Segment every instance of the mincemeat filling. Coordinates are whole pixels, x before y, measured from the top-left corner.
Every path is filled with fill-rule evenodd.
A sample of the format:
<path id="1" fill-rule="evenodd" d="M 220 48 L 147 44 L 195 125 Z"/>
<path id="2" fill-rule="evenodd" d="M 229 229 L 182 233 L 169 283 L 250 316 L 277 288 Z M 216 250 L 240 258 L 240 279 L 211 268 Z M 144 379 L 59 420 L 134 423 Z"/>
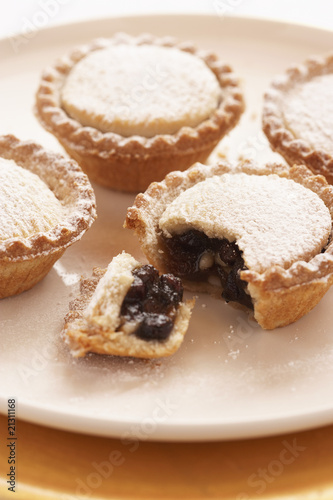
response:
<path id="1" fill-rule="evenodd" d="M 211 275 L 217 275 L 220 279 L 223 291 L 221 296 L 227 301 L 237 302 L 253 310 L 253 304 L 250 295 L 246 293 L 246 289 L 247 283 L 240 279 L 240 270 L 247 270 L 242 257 L 242 253 L 235 242 L 230 242 L 226 239 L 210 238 L 203 232 L 196 230 L 190 230 L 185 233 L 179 235 L 175 235 L 170 238 L 162 237 L 169 255 L 169 265 L 171 273 L 184 279 L 196 281 L 207 281 Z"/>
<path id="2" fill-rule="evenodd" d="M 160 276 L 157 270 L 151 265 L 144 265 L 133 270 L 134 280 L 124 299 L 121 310 L 121 316 L 128 321 L 134 321 L 139 324 L 137 328 L 133 333 L 139 338 L 145 340 L 155 340 L 162 341 L 168 338 L 174 325 L 178 305 L 181 301 L 183 296 L 183 287 L 180 279 L 170 274 L 164 274 Z"/>

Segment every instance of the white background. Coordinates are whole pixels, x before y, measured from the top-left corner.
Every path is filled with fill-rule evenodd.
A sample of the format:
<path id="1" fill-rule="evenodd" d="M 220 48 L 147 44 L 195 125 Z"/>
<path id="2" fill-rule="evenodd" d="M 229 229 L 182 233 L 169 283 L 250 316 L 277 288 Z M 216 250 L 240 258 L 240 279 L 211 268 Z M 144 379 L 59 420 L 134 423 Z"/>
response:
<path id="1" fill-rule="evenodd" d="M 25 32 L 29 30 L 78 20 L 124 15 L 132 15 L 152 13 L 203 13 L 219 15 L 223 14 L 247 16 L 265 18 L 270 18 L 316 26 L 333 30 L 333 0 L 163 0 L 35 0 L 0 0 L 0 36 L 11 36 L 16 33 Z"/>

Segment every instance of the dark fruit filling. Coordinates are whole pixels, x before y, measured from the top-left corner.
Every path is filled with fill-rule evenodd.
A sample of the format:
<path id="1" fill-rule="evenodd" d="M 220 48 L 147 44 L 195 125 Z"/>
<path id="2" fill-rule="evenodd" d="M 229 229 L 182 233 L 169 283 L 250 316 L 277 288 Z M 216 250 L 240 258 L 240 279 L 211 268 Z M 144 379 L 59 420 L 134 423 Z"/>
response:
<path id="1" fill-rule="evenodd" d="M 144 340 L 157 340 L 162 341 L 167 339 L 173 327 L 177 308 L 183 297 L 183 288 L 180 279 L 170 274 L 164 274 L 159 276 L 158 271 L 151 265 L 144 265 L 133 270 L 134 280 L 122 304 L 121 313 L 125 320 L 130 321 L 134 321 L 139 324 L 138 328 L 133 332 L 136 336 Z"/>
<path id="2" fill-rule="evenodd" d="M 231 301 L 239 303 L 249 308 L 253 308 L 251 297 L 245 291 L 247 283 L 240 279 L 240 270 L 246 269 L 242 255 L 242 253 L 235 242 L 230 242 L 226 239 L 210 238 L 203 233 L 197 230 L 191 230 L 183 234 L 174 236 L 170 238 L 162 237 L 170 258 L 169 263 L 170 271 L 180 277 L 189 280 L 202 281 L 206 280 L 213 274 L 218 275 L 223 289 L 222 296 L 227 302 Z"/>

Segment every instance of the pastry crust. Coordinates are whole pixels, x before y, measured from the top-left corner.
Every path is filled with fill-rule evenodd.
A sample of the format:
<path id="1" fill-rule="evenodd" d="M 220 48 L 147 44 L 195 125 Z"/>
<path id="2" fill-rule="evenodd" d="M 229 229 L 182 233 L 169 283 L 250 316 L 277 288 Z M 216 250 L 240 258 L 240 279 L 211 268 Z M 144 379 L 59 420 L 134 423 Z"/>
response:
<path id="1" fill-rule="evenodd" d="M 92 278 L 81 278 L 80 292 L 77 298 L 69 304 L 70 310 L 65 319 L 65 324 L 62 334 L 64 340 L 69 346 L 73 357 L 81 357 L 90 352 L 100 354 L 146 358 L 156 358 L 170 356 L 180 347 L 188 327 L 192 309 L 194 305 L 194 300 L 179 303 L 173 328 L 167 340 L 163 341 L 153 340 L 143 340 L 122 330 L 114 327 L 118 322 L 122 301 L 127 292 L 124 288 L 124 282 L 119 274 L 122 267 L 125 273 L 130 267 L 134 268 L 141 265 L 128 254 L 123 253 L 115 257 L 118 261 L 110 288 L 109 297 L 112 302 L 112 317 L 109 322 L 113 325 L 111 329 L 107 327 L 101 315 L 99 321 L 91 315 L 91 300 L 101 279 L 106 273 L 107 269 L 94 268 Z M 130 282 L 126 286 L 130 288 Z M 127 259 L 131 257 L 131 262 Z M 114 304 L 119 304 L 115 308 Z"/>
<path id="2" fill-rule="evenodd" d="M 273 173 L 292 180 L 311 190 L 319 196 L 333 217 L 333 187 L 329 186 L 323 176 L 315 176 L 304 166 L 295 166 L 291 168 L 276 163 L 260 167 L 248 161 L 232 166 L 225 162 L 221 162 L 215 165 L 208 166 L 196 164 L 185 172 L 172 172 L 161 183 L 152 183 L 146 192 L 138 195 L 133 206 L 128 209 L 125 227 L 135 230 L 143 250 L 149 261 L 162 272 L 168 272 L 168 261 L 159 226 L 159 221 L 166 207 L 181 193 L 199 182 L 216 175 L 241 172 L 257 175 L 268 175 Z M 276 264 L 262 273 L 249 270 L 241 271 L 241 279 L 248 283 L 248 290 L 254 303 L 254 317 L 265 330 L 285 326 L 295 321 L 308 312 L 316 305 L 333 283 L 333 242 L 331 241 L 324 252 L 316 255 L 307 262 L 302 260 L 296 262 L 286 269 Z M 202 283 L 182 280 L 184 285 L 189 290 L 208 292 L 215 296 L 221 296 L 221 287 L 208 282 Z"/>
<path id="3" fill-rule="evenodd" d="M 27 238 L 17 237 L 0 241 L 0 298 L 6 297 L 20 293 L 31 288 L 44 277 L 64 252 L 66 248 L 82 237 L 84 233 L 91 225 L 96 217 L 95 197 L 88 179 L 75 162 L 55 153 L 47 151 L 35 143 L 30 141 L 23 142 L 11 135 L 0 136 L 0 156 L 6 159 L 15 161 L 17 165 L 30 171 L 39 176 L 50 189 L 61 203 L 64 210 L 63 220 L 48 231 L 36 233 Z"/>
<path id="4" fill-rule="evenodd" d="M 231 68 L 223 63 L 213 54 L 197 50 L 191 43 L 180 43 L 172 38 L 159 38 L 145 34 L 135 37 L 119 33 L 108 39 L 98 39 L 87 45 L 75 49 L 67 56 L 62 58 L 52 67 L 44 70 L 36 98 L 36 113 L 42 125 L 49 131 L 54 134 L 69 154 L 78 161 L 83 169 L 93 181 L 113 189 L 134 192 L 144 190 L 153 180 L 161 180 L 169 172 L 176 169 L 184 170 L 197 161 L 205 161 L 220 139 L 236 125 L 244 109 L 244 103 L 237 79 L 232 72 Z M 60 92 L 66 77 L 77 62 L 91 52 L 111 46 L 115 44 L 133 44 L 137 45 L 150 44 L 166 47 L 172 47 L 195 55 L 204 61 L 216 77 L 221 87 L 221 102 L 214 113 L 195 128 L 183 127 L 174 135 L 157 135 L 151 138 L 139 136 L 124 137 L 114 133 L 104 133 L 96 129 L 83 126 L 75 120 L 69 117 L 61 106 Z"/>
<path id="5" fill-rule="evenodd" d="M 278 77 L 273 81 L 264 98 L 263 119 L 263 130 L 269 140 L 272 147 L 276 152 L 280 153 L 291 166 L 295 164 L 305 165 L 315 174 L 319 174 L 324 175 L 329 183 L 333 185 L 333 158 L 331 153 L 321 146 L 315 147 L 306 140 L 305 137 L 297 136 L 288 126 L 284 118 L 282 105 L 287 95 L 291 91 L 298 85 L 311 81 L 313 78 L 324 75 L 333 74 L 333 54 L 326 57 L 314 57 L 307 60 L 302 64 L 289 68 L 285 74 Z M 322 106 L 325 107 L 325 100 L 323 99 Z"/>

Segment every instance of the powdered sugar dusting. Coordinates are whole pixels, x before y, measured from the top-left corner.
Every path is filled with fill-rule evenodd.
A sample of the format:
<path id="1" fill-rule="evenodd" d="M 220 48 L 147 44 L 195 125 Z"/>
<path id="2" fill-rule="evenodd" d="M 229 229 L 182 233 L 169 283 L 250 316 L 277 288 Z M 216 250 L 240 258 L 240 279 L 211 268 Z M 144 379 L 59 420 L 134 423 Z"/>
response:
<path id="1" fill-rule="evenodd" d="M 326 74 L 314 78 L 308 81 L 296 86 L 285 95 L 282 103 L 285 120 L 289 127 L 296 137 L 304 140 L 316 149 L 321 148 L 331 154 L 333 154 L 333 74 Z"/>
<path id="2" fill-rule="evenodd" d="M 236 241 L 243 254 L 244 261 L 249 269 L 261 272 L 276 264 L 286 268 L 298 260 L 309 260 L 326 245 L 331 231 L 331 219 L 329 211 L 322 200 L 312 191 L 293 181 L 276 175 L 262 176 L 241 173 L 236 175 L 228 173 L 220 176 L 215 176 L 197 184 L 185 191 L 170 204 L 162 215 L 159 224 L 163 232 L 167 235 L 184 232 L 192 228 L 205 232 L 209 237 L 226 238 L 230 241 Z"/>
<path id="3" fill-rule="evenodd" d="M 60 202 L 53 193 L 39 177 L 31 172 L 17 165 L 14 161 L 5 159 L 0 157 L 0 217 L 1 223 L 0 242 L 12 238 L 21 237 L 25 238 L 37 233 L 47 231 L 59 223 L 63 217 L 63 208 Z"/>
<path id="4" fill-rule="evenodd" d="M 91 53 L 80 61 L 72 70 L 67 78 L 62 91 L 62 104 L 66 111 L 83 125 L 96 128 L 103 132 L 114 132 L 126 137 L 136 135 L 152 137 L 158 134 L 173 134 L 183 126 L 195 127 L 210 116 L 218 107 L 220 95 L 220 86 L 214 74 L 200 58 L 175 48 L 149 45 L 117 45 Z"/>

